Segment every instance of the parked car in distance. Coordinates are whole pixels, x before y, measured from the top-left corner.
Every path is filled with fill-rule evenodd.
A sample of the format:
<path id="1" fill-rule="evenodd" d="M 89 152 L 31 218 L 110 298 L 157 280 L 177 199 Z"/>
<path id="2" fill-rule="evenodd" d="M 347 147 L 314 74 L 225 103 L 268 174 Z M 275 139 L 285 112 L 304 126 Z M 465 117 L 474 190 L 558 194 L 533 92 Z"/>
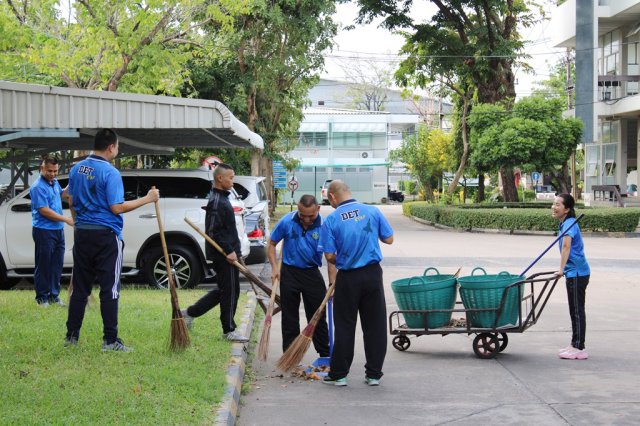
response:
<path id="1" fill-rule="evenodd" d="M 328 193 L 328 189 L 329 185 L 332 181 L 332 179 L 327 179 L 323 184 L 321 187 L 321 203 L 325 205 L 329 205 Z"/>
<path id="2" fill-rule="evenodd" d="M 245 225 L 247 234 L 250 244 L 250 252 L 245 261 L 246 264 L 256 264 L 266 262 L 266 247 L 270 233 L 269 202 L 265 184 L 265 177 L 247 176 L 234 176 L 234 189 L 244 203 L 247 211 L 245 217 Z"/>
<path id="3" fill-rule="evenodd" d="M 201 208 L 206 205 L 211 186 L 212 172 L 200 170 L 143 170 L 121 170 L 126 200 L 132 200 L 145 195 L 152 186 L 156 186 L 160 191 L 159 205 L 171 264 L 178 288 L 189 288 L 214 275 L 211 262 L 207 261 L 205 255 L 205 240 L 183 220 L 186 216 L 204 231 L 205 211 Z M 159 235 L 155 204 L 148 204 L 125 214 L 123 231 L 124 247 L 122 269 L 122 277 L 142 277 L 149 285 L 160 288 L 167 288 L 167 274 Z M 35 269 L 34 244 L 31 235 L 31 205 L 28 189 L 0 206 L 0 289 L 9 289 L 22 278 L 31 278 Z M 236 228 L 241 241 L 243 257 L 249 255 L 250 245 L 244 226 L 245 207 L 241 200 L 233 196 L 231 200 L 236 216 Z M 65 237 L 66 243 L 63 272 L 63 276 L 70 276 L 72 268 L 73 229 L 65 225 Z M 67 183 L 68 177 L 61 175 L 58 179 L 63 188 Z M 70 216 L 67 202 L 63 203 L 63 215 Z"/>

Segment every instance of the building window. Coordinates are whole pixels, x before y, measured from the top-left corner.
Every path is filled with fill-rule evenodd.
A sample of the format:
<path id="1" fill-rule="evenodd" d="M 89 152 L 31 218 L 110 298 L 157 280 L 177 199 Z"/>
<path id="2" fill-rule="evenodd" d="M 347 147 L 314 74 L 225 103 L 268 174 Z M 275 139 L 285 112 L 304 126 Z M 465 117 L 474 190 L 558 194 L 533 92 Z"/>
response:
<path id="1" fill-rule="evenodd" d="M 299 134 L 298 138 L 300 147 L 305 148 L 318 147 L 323 148 L 327 146 L 327 132 L 304 132 Z"/>
<path id="2" fill-rule="evenodd" d="M 325 105 L 325 101 L 318 101 L 318 105 L 320 106 L 324 106 Z"/>
<path id="3" fill-rule="evenodd" d="M 343 172 L 343 168 L 341 167 L 333 167 L 333 172 L 336 173 L 341 173 Z"/>
<path id="4" fill-rule="evenodd" d="M 386 146 L 386 134 L 382 133 L 362 132 L 335 132 L 333 135 L 333 147 L 356 148 L 371 148 L 375 146 L 380 147 Z"/>

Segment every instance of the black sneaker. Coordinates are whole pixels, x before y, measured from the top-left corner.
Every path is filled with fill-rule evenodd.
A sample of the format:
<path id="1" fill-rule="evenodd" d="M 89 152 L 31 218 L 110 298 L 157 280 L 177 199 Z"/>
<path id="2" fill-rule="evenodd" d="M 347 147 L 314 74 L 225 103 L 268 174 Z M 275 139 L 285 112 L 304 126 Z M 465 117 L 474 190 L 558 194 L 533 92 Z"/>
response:
<path id="1" fill-rule="evenodd" d="M 132 352 L 135 350 L 131 347 L 128 347 L 124 345 L 122 341 L 118 338 L 114 342 L 109 344 L 105 341 L 103 342 L 102 349 L 103 352 L 111 351 L 122 352 Z"/>

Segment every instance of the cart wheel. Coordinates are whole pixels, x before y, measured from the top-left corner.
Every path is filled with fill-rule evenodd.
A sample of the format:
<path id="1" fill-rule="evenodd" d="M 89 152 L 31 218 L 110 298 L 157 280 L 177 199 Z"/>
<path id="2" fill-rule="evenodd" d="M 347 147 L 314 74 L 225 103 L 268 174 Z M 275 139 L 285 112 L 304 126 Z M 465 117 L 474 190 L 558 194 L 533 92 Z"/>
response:
<path id="1" fill-rule="evenodd" d="M 398 350 L 400 351 L 404 351 L 408 349 L 409 348 L 411 343 L 409 338 L 404 335 L 399 335 L 394 337 L 392 341 L 392 345 Z"/>
<path id="2" fill-rule="evenodd" d="M 496 333 L 495 335 L 498 340 L 499 344 L 499 352 L 503 351 L 507 348 L 509 339 L 507 333 L 499 332 L 501 333 Z"/>
<path id="3" fill-rule="evenodd" d="M 485 359 L 489 359 L 493 358 L 498 354 L 499 350 L 499 344 L 498 337 L 491 333 L 481 333 L 474 338 L 473 345 L 473 349 L 475 354 L 480 358 Z"/>

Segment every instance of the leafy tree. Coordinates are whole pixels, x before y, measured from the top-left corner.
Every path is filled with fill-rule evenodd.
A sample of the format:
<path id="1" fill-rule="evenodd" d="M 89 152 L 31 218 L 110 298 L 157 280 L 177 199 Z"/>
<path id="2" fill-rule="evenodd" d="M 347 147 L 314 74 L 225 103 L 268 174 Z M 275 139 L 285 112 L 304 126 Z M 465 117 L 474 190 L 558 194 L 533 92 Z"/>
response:
<path id="1" fill-rule="evenodd" d="M 391 152 L 391 159 L 404 162 L 411 175 L 418 181 L 424 190 L 425 198 L 431 202 L 433 199 L 433 190 L 442 176 L 443 172 L 451 167 L 452 160 L 452 143 L 451 136 L 438 129 L 429 129 L 427 126 L 421 125 L 416 134 L 404 139 L 401 147 Z"/>
<path id="2" fill-rule="evenodd" d="M 215 28 L 207 27 L 207 38 L 225 48 L 219 54 L 200 57 L 192 62 L 193 88 L 203 97 L 223 100 L 238 117 L 245 121 L 250 129 L 260 134 L 265 142 L 265 151 L 253 150 L 250 174 L 266 176 L 268 189 L 272 192 L 272 161 L 293 147 L 287 140 L 294 140 L 302 118 L 302 110 L 306 103 L 308 90 L 318 82 L 318 73 L 324 63 L 323 52 L 330 47 L 337 28 L 331 17 L 335 10 L 335 2 L 328 0 L 251 0 L 250 12 L 236 21 L 233 32 L 220 32 Z"/>
<path id="3" fill-rule="evenodd" d="M 575 118 L 562 118 L 563 101 L 557 98 L 547 99 L 541 96 L 531 96 L 518 101 L 511 110 L 503 105 L 480 104 L 476 106 L 469 116 L 471 152 L 470 160 L 473 165 L 481 170 L 496 171 L 503 167 L 520 167 L 524 172 L 541 171 L 553 176 L 552 185 L 560 192 L 570 192 L 570 178 L 568 172 L 568 159 L 580 140 L 582 131 L 582 122 Z"/>
<path id="4" fill-rule="evenodd" d="M 492 103 L 515 98 L 515 82 L 513 67 L 524 55 L 523 44 L 518 33 L 518 24 L 525 28 L 535 23 L 537 19 L 530 9 L 535 5 L 533 1 L 525 0 L 516 1 L 510 0 L 430 0 L 437 8 L 437 13 L 428 21 L 417 23 L 410 16 L 413 0 L 358 0 L 360 7 L 359 22 L 370 22 L 373 18 L 383 17 L 382 25 L 388 29 L 404 31 L 406 43 L 401 52 L 407 55 L 396 75 L 399 83 L 408 86 L 426 87 L 439 79 L 454 93 L 462 98 L 463 108 L 459 111 L 461 115 L 462 137 L 465 148 L 453 181 L 449 187 L 449 193 L 453 193 L 463 172 L 468 154 L 466 116 L 473 102 Z M 507 167 L 503 169 L 503 181 L 512 183 L 504 186 L 505 200 L 516 201 L 517 194 L 513 179 L 513 170 Z"/>
<path id="5" fill-rule="evenodd" d="M 210 3 L 199 0 L 172 0 L 139 2 L 135 0 L 79 0 L 71 3 L 70 9 L 64 10 L 69 3 L 58 0 L 7 0 L 0 3 L 0 29 L 4 37 L 0 44 L 0 70 L 6 78 L 18 81 L 63 84 L 69 87 L 115 91 L 119 89 L 127 92 L 177 94 L 188 75 L 185 65 L 197 47 L 202 47 L 199 28 L 206 23 L 215 23 L 221 28 L 230 28 L 236 16 L 245 11 L 247 0 L 220 0 Z"/>

